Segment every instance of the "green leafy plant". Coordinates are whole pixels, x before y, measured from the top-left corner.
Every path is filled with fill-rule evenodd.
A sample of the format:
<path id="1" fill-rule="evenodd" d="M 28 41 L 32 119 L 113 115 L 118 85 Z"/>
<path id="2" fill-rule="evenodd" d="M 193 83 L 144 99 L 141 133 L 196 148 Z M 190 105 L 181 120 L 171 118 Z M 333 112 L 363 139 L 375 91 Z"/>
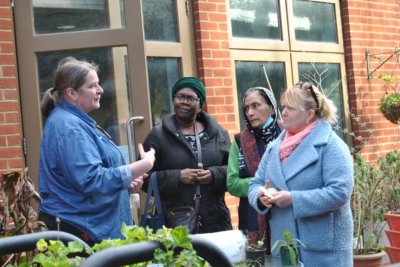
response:
<path id="1" fill-rule="evenodd" d="M 235 265 L 238 266 L 264 266 L 265 257 L 266 253 L 266 249 L 264 245 L 264 238 L 260 240 L 258 240 L 254 243 L 250 243 L 250 240 L 247 240 L 247 243 L 245 249 L 246 256 L 245 260 L 240 263 L 243 265 Z"/>
<path id="2" fill-rule="evenodd" d="M 380 108 L 382 112 L 384 112 L 390 109 L 400 107 L 400 93 L 395 92 L 390 94 L 389 94 L 384 97 L 380 100 Z"/>
<path id="3" fill-rule="evenodd" d="M 400 153 L 396 150 L 388 152 L 385 156 L 380 156 L 376 162 L 367 162 L 361 158 L 359 154 L 355 154 L 354 171 L 354 187 L 351 201 L 354 223 L 354 254 L 359 255 L 375 253 L 383 250 L 380 241 L 384 227 L 384 214 L 391 212 L 400 212 Z"/>
<path id="4" fill-rule="evenodd" d="M 294 265 L 297 263 L 298 259 L 299 250 L 299 246 L 301 246 L 305 247 L 303 243 L 298 239 L 294 238 L 293 234 L 289 230 L 285 230 L 282 234 L 283 239 L 279 240 L 276 241 L 273 245 L 271 249 L 273 252 L 276 248 L 277 249 L 281 252 L 281 260 L 282 258 L 282 250 L 287 250 L 288 252 L 290 264 Z"/>
<path id="5" fill-rule="evenodd" d="M 252 251 L 265 250 L 264 243 L 264 238 L 262 239 L 257 241 L 256 243 L 252 244 L 248 243 L 246 247 L 246 250 Z"/>
<path id="6" fill-rule="evenodd" d="M 114 247 L 144 241 L 158 241 L 163 244 L 164 249 L 157 248 L 154 253 L 153 261 L 135 264 L 131 266 L 147 266 L 148 264 L 155 263 L 163 264 L 165 266 L 206 266 L 205 261 L 198 256 L 192 245 L 189 233 L 188 228 L 184 226 L 179 226 L 173 229 L 164 227 L 159 229 L 155 232 L 149 227 L 144 228 L 137 226 L 131 226 L 123 225 L 122 229 L 122 233 L 125 239 L 120 239 L 104 240 L 100 243 L 93 246 L 93 251 L 96 252 L 109 247 Z"/>
<path id="7" fill-rule="evenodd" d="M 137 267 L 143 267 L 152 264 L 161 264 L 164 266 L 180 266 L 199 267 L 208 266 L 210 265 L 198 256 L 192 245 L 187 227 L 183 226 L 179 226 L 173 229 L 164 227 L 155 232 L 150 228 L 145 228 L 138 226 L 131 226 L 123 225 L 121 231 L 125 239 L 108 239 L 96 244 L 89 250 L 85 250 L 84 246 L 78 241 L 69 242 L 66 246 L 63 242 L 56 240 L 51 240 L 47 242 L 41 239 L 37 243 L 37 252 L 32 261 L 19 264 L 20 265 L 8 265 L 8 267 L 25 267 L 34 264 L 45 267 L 72 267 L 79 266 L 85 259 L 85 257 L 110 247 L 115 247 L 145 241 L 158 241 L 163 245 L 163 249 L 159 248 L 155 249 L 153 260 L 134 264 L 128 266 Z"/>
<path id="8" fill-rule="evenodd" d="M 43 238 L 37 242 L 38 255 L 37 253 L 31 262 L 36 263 L 41 265 L 39 266 L 48 267 L 73 267 L 78 266 L 86 259 L 78 254 L 83 254 L 85 251 L 83 244 L 78 241 L 74 241 L 68 242 L 66 247 L 63 242 L 58 240 L 51 240 L 47 243 Z"/>
<path id="9" fill-rule="evenodd" d="M 398 124 L 400 124 L 400 93 L 396 92 L 387 95 L 380 100 L 380 109 L 385 118 L 393 123 Z"/>
<path id="10" fill-rule="evenodd" d="M 381 78 L 384 82 L 386 87 L 391 87 L 394 91 L 390 93 L 389 94 L 387 90 L 385 90 L 385 97 L 381 98 L 379 106 L 380 110 L 385 117 L 390 121 L 393 123 L 399 123 L 400 115 L 400 94 L 397 90 L 397 86 L 399 82 L 399 77 L 390 75 L 380 75 L 379 78 Z"/>

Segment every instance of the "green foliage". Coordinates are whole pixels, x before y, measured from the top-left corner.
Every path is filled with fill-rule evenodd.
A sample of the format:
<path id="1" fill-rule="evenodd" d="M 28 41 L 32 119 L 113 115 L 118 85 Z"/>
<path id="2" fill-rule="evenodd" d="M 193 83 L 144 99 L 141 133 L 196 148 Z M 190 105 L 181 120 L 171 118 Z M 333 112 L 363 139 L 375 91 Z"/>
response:
<path id="1" fill-rule="evenodd" d="M 32 263 L 26 262 L 15 265 L 10 264 L 6 267 L 16 267 L 14 266 L 23 267 L 32 266 L 55 267 L 72 267 L 79 266 L 83 262 L 85 258 L 77 255 L 81 254 L 85 254 L 85 249 L 83 244 L 78 241 L 74 241 L 68 242 L 67 247 L 62 241 L 56 240 L 51 240 L 47 243 L 44 239 L 40 239 L 36 245 L 38 253 L 32 258 Z"/>
<path id="2" fill-rule="evenodd" d="M 391 212 L 397 213 L 400 212 L 400 151 L 394 150 L 379 158 L 376 162 L 369 163 L 362 159 L 359 154 L 355 154 L 354 171 L 354 186 L 352 198 L 352 208 L 354 223 L 354 236 L 355 240 L 354 249 L 354 254 L 358 255 L 378 252 L 383 249 L 380 245 L 380 238 L 382 234 L 384 226 L 384 214 Z"/>
<path id="3" fill-rule="evenodd" d="M 199 267 L 208 266 L 210 265 L 197 255 L 192 245 L 187 227 L 183 226 L 179 226 L 173 229 L 164 227 L 155 232 L 150 228 L 145 228 L 137 226 L 131 226 L 123 225 L 121 232 L 126 239 L 108 239 L 94 245 L 89 251 L 85 251 L 84 245 L 77 241 L 69 242 L 67 246 L 62 242 L 58 240 L 51 240 L 47 243 L 44 239 L 37 242 L 37 252 L 31 263 L 26 263 L 18 265 L 8 265 L 8 267 L 19 267 L 32 266 L 32 264 L 37 264 L 37 266 L 50 267 L 73 267 L 78 266 L 86 259 L 82 255 L 89 255 L 107 248 L 120 246 L 145 241 L 158 241 L 163 245 L 164 249 L 157 248 L 154 252 L 154 256 L 151 261 L 133 264 L 128 266 L 135 267 L 143 267 L 153 263 L 163 264 L 165 266 L 171 266 L 178 267 L 182 266 L 189 267 Z"/>
<path id="4" fill-rule="evenodd" d="M 382 79 L 386 85 L 388 85 L 394 82 L 395 82 L 399 81 L 399 77 L 397 76 L 385 74 L 381 74 L 383 75 L 379 75 L 378 78 Z"/>
<path id="5" fill-rule="evenodd" d="M 264 244 L 264 238 L 260 240 L 259 240 L 254 244 L 248 244 L 246 248 L 246 250 L 254 251 L 261 250 L 265 249 Z"/>
<path id="6" fill-rule="evenodd" d="M 395 92 L 388 95 L 387 95 L 380 100 L 380 109 L 382 112 L 386 112 L 390 109 L 396 108 L 400 108 L 400 93 Z"/>
<path id="7" fill-rule="evenodd" d="M 163 243 L 164 249 L 157 248 L 154 253 L 154 257 L 152 261 L 130 265 L 136 267 L 147 266 L 148 264 L 155 263 L 164 264 L 164 266 L 190 266 L 197 267 L 206 266 L 206 263 L 201 258 L 197 256 L 196 252 L 193 248 L 187 227 L 183 226 L 179 226 L 173 229 L 164 227 L 155 232 L 150 228 L 146 228 L 135 226 L 131 226 L 123 225 L 122 229 L 122 233 L 125 239 L 104 240 L 100 243 L 93 246 L 93 251 L 96 252 L 110 247 L 114 247 L 144 241 L 157 241 Z"/>
<path id="8" fill-rule="evenodd" d="M 300 245 L 304 247 L 304 244 L 298 239 L 294 238 L 293 234 L 288 230 L 285 230 L 282 234 L 283 239 L 279 240 L 276 241 L 273 245 L 271 249 L 273 251 L 276 249 L 280 250 L 279 251 L 283 248 L 287 249 L 289 252 L 290 262 L 294 265 L 296 264 L 298 256 L 298 250 Z"/>

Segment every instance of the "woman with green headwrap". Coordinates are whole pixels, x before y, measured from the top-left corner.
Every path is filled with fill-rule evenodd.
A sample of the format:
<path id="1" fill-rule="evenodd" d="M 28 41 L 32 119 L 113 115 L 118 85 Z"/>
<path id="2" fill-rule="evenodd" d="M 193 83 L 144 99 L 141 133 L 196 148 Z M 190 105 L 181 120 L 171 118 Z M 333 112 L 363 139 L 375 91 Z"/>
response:
<path id="1" fill-rule="evenodd" d="M 162 120 L 162 124 L 153 128 L 146 138 L 144 148 L 154 148 L 156 152 L 156 159 L 152 171 L 157 171 L 157 178 L 161 199 L 167 210 L 177 207 L 186 206 L 196 207 L 193 197 L 196 192 L 196 185 L 200 184 L 200 233 L 207 233 L 228 230 L 232 229 L 229 210 L 225 204 L 226 180 L 226 167 L 229 155 L 230 139 L 227 131 L 220 126 L 213 117 L 201 110 L 207 97 L 205 87 L 199 79 L 192 77 L 183 77 L 175 83 L 172 89 L 172 97 L 175 114 L 165 116 Z M 199 134 L 201 146 L 203 168 L 198 168 L 198 155 L 195 134 L 196 127 Z"/>

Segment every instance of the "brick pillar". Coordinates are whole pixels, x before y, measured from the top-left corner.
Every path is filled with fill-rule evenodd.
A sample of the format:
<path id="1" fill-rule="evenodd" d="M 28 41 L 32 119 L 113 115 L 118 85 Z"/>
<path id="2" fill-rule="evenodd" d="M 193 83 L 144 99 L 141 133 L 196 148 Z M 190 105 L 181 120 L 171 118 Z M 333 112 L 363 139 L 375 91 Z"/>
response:
<path id="1" fill-rule="evenodd" d="M 196 47 L 196 54 L 198 62 L 198 68 L 199 78 L 204 82 L 207 92 L 207 97 L 206 108 L 207 112 L 214 116 L 223 127 L 228 130 L 231 136 L 237 131 L 235 123 L 234 106 L 232 82 L 232 70 L 229 47 L 227 17 L 227 8 L 225 0 L 193 0 Z M 237 229 L 238 219 L 237 214 L 238 198 L 233 197 L 228 193 L 226 195 L 226 202 L 230 210 L 233 226 Z"/>
<path id="2" fill-rule="evenodd" d="M 24 169 L 24 164 L 21 141 L 22 139 L 22 132 L 20 112 L 19 96 L 17 86 L 17 74 L 16 65 L 15 46 L 13 30 L 13 21 L 11 4 L 11 0 L 0 0 L 0 174 L 13 170 L 20 171 Z"/>

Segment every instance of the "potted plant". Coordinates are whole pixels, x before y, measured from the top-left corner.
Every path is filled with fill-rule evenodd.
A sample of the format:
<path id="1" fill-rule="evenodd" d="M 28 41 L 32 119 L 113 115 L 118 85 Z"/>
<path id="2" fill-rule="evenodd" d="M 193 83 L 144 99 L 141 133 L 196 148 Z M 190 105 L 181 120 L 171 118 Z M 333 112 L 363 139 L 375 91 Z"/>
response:
<path id="1" fill-rule="evenodd" d="M 252 264 L 256 264 L 260 266 L 264 266 L 265 257 L 266 253 L 266 249 L 264 245 L 264 239 L 262 239 L 253 244 L 248 243 L 245 249 L 246 257 L 246 262 Z"/>
<path id="2" fill-rule="evenodd" d="M 290 231 L 286 230 L 281 234 L 283 239 L 279 240 L 276 241 L 273 245 L 271 249 L 273 251 L 276 249 L 278 249 L 280 253 L 281 261 L 282 265 L 297 265 L 299 262 L 299 247 L 300 245 L 304 247 L 304 244 L 298 239 L 294 238 L 293 234 Z"/>
<path id="3" fill-rule="evenodd" d="M 400 93 L 396 92 L 393 92 L 393 93 L 385 95 L 380 101 L 380 106 L 379 106 L 381 111 L 386 118 L 393 123 L 397 124 L 399 123 L 400 115 Z"/>
<path id="4" fill-rule="evenodd" d="M 375 261 L 375 265 L 367 265 L 370 266 L 380 266 L 382 259 L 385 254 L 384 247 L 381 243 L 381 239 L 385 225 L 384 216 L 388 212 L 396 210 L 400 207 L 399 174 L 400 167 L 400 153 L 396 149 L 383 156 L 379 157 L 377 161 L 371 162 L 367 162 L 361 158 L 359 154 L 355 154 L 354 169 L 354 187 L 351 201 L 354 224 L 354 266 L 367 266 L 364 260 L 371 260 Z"/>
<path id="5" fill-rule="evenodd" d="M 396 90 L 399 80 L 397 76 L 385 75 L 381 75 L 379 76 L 385 83 L 385 85 L 390 86 L 395 82 L 395 86 L 392 86 L 394 92 L 390 93 L 388 93 L 386 89 L 385 92 L 385 97 L 381 98 L 379 107 L 381 111 L 386 118 L 387 119 L 393 123 L 398 124 L 400 119 L 400 93 Z"/>

